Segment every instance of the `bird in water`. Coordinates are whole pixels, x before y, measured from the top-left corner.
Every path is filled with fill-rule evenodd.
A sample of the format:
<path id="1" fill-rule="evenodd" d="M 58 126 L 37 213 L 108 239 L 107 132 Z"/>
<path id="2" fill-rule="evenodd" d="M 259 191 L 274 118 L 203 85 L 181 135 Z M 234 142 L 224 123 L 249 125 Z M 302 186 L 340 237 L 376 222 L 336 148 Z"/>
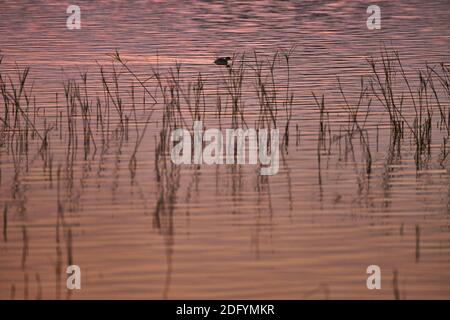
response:
<path id="1" fill-rule="evenodd" d="M 229 68 L 230 66 L 228 65 L 228 61 L 233 60 L 229 57 L 221 57 L 217 58 L 214 62 L 216 65 L 223 65 Z"/>

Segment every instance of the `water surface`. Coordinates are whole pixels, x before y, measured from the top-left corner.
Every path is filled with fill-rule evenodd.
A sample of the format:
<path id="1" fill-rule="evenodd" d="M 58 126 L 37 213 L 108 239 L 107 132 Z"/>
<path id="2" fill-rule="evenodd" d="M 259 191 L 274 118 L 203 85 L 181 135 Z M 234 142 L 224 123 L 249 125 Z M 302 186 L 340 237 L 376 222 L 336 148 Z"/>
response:
<path id="1" fill-rule="evenodd" d="M 29 66 L 40 131 L 54 123 L 48 155 L 39 154 L 39 139 L 32 140 L 27 158 L 20 159 L 4 144 L 0 149 L 0 202 L 3 213 L 3 234 L 0 244 L 0 298 L 80 299 L 103 298 L 175 299 L 194 298 L 381 299 L 450 298 L 450 172 L 448 160 L 441 157 L 444 134 L 433 117 L 431 152 L 418 169 L 410 134 L 404 137 L 398 153 L 390 149 L 390 124 L 384 107 L 373 98 L 366 124 L 370 141 L 372 164 L 370 175 L 357 137 L 354 141 L 354 153 L 345 140 L 335 140 L 349 123 L 337 84 L 338 75 L 351 103 L 358 100 L 360 77 L 370 73 L 366 58 L 378 55 L 383 45 L 399 50 L 408 75 L 415 76 L 418 68 L 449 61 L 449 1 L 377 1 L 382 11 L 382 30 L 366 30 L 366 1 L 260 1 L 256 2 L 164 1 L 81 1 L 82 30 L 66 30 L 66 3 L 58 1 L 8 1 L 0 6 L 0 48 L 4 58 L 2 74 L 14 74 L 15 64 Z M 63 80 L 74 77 L 80 82 L 79 72 L 88 72 L 87 89 L 95 107 L 96 98 L 104 99 L 99 70 L 101 64 L 111 76 L 111 54 L 117 50 L 142 80 L 158 68 L 163 76 L 181 62 L 180 78 L 185 88 L 201 73 L 205 92 L 205 127 L 229 126 L 230 101 L 226 99 L 226 70 L 211 63 L 218 56 L 245 53 L 246 77 L 242 88 L 247 120 L 252 127 L 260 112 L 255 87 L 253 50 L 264 60 L 297 45 L 290 59 L 290 90 L 294 95 L 289 147 L 283 151 L 278 174 L 267 178 L 259 176 L 259 168 L 251 165 L 175 166 L 170 161 L 167 150 L 157 159 L 164 104 L 154 79 L 147 82 L 158 101 L 153 107 L 147 95 L 146 106 L 138 99 L 138 129 L 142 134 L 148 110 L 155 109 L 138 150 L 135 173 L 128 166 L 135 147 L 135 126 L 131 109 L 131 78 L 123 70 L 121 91 L 130 121 L 129 138 L 113 132 L 120 121 L 111 102 L 108 148 L 101 150 L 101 130 L 92 119 L 98 150 L 85 156 L 81 115 L 77 115 L 78 150 L 70 152 L 68 128 L 58 120 L 61 112 L 66 115 Z M 320 114 L 311 93 L 325 96 L 331 137 L 318 149 Z M 70 264 L 82 267 L 82 289 L 67 293 L 65 268 Z M 366 268 L 374 263 L 382 268 L 382 290 L 368 290 Z M 285 92 L 287 70 L 281 55 L 277 62 L 278 91 Z M 220 123 L 216 114 L 217 95 L 228 108 Z M 278 115 L 280 123 L 286 123 L 281 94 Z M 187 104 L 182 102 L 182 114 L 193 124 Z M 414 111 L 408 100 L 403 108 L 409 117 Z M 135 81 L 136 96 L 142 98 L 143 91 Z M 443 96 L 444 107 L 448 109 L 450 101 Z"/>

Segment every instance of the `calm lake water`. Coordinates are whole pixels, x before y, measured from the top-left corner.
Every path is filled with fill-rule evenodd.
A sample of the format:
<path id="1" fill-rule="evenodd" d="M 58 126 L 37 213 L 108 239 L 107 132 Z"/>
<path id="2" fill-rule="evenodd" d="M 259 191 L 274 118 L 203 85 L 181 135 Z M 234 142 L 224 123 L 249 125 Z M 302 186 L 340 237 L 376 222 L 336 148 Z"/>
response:
<path id="1" fill-rule="evenodd" d="M 432 107 L 431 138 L 418 165 L 413 136 L 408 128 L 394 147 L 389 114 L 370 89 L 368 57 L 379 58 L 384 46 L 399 51 L 403 67 L 414 88 L 418 88 L 418 69 L 450 62 L 450 1 L 378 1 L 382 17 L 382 30 L 367 30 L 366 1 L 310 1 L 213 2 L 209 1 L 81 1 L 81 30 L 66 29 L 67 3 L 59 1 L 10 1 L 0 4 L 0 27 L 1 73 L 9 88 L 8 75 L 16 80 L 16 69 L 31 66 L 26 88 L 33 98 L 19 101 L 28 116 L 19 113 L 19 131 L 0 123 L 0 209 L 2 214 L 0 248 L 0 299 L 92 299 L 96 298 L 181 299 L 247 298 L 328 299 L 450 299 L 450 173 L 448 131 L 444 130 L 433 91 L 422 94 Z M 197 89 L 200 114 L 206 128 L 231 128 L 232 98 L 227 80 L 232 71 L 212 63 L 217 56 L 234 56 L 233 70 L 245 67 L 239 104 L 248 127 L 256 127 L 260 113 L 254 51 L 262 65 L 263 78 L 269 93 L 278 92 L 272 103 L 277 113 L 277 126 L 283 134 L 287 117 L 284 102 L 287 96 L 293 95 L 288 146 L 280 145 L 280 167 L 277 175 L 262 177 L 257 165 L 174 165 L 170 159 L 170 149 L 160 139 L 167 125 L 162 116 L 175 100 L 187 128 L 191 128 L 195 117 L 193 111 Z M 81 110 L 68 115 L 63 83 L 75 78 L 90 105 L 90 150 L 84 148 L 86 128 Z M 359 100 L 361 76 L 367 89 L 358 118 L 364 129 L 364 139 L 356 131 L 351 139 L 345 135 L 352 126 L 337 82 L 338 76 L 349 104 L 355 106 Z M 413 126 L 414 107 L 401 74 L 397 72 L 396 95 L 405 95 L 401 118 Z M 66 290 L 66 266 L 74 264 L 81 267 L 81 290 Z M 367 290 L 367 266 L 378 265 L 381 269 L 381 290 Z M 146 93 L 133 76 L 109 56 L 117 51 L 150 92 Z M 450 99 L 435 77 L 434 83 L 446 118 Z M 320 135 L 320 113 L 312 94 L 325 97 L 324 134 Z M 30 129 L 28 151 L 19 151 L 17 141 L 24 127 Z M 278 50 L 275 61 L 276 85 L 272 86 L 269 65 Z M 11 127 L 14 115 L 1 99 L 0 117 L 10 114 Z M 37 135 L 32 138 L 31 122 L 43 138 L 48 131 L 46 149 Z M 105 70 L 110 96 L 101 81 L 100 65 Z M 113 66 L 120 74 L 120 87 L 114 87 Z M 288 69 L 282 53 L 293 47 Z M 179 99 L 172 93 L 177 82 L 183 90 Z M 371 157 L 370 172 L 364 143 L 368 144 Z M 85 87 L 80 73 L 88 74 Z M 161 88 L 154 73 L 161 76 Z M 223 109 L 218 116 L 219 99 Z M 176 62 L 182 65 L 177 74 Z"/>

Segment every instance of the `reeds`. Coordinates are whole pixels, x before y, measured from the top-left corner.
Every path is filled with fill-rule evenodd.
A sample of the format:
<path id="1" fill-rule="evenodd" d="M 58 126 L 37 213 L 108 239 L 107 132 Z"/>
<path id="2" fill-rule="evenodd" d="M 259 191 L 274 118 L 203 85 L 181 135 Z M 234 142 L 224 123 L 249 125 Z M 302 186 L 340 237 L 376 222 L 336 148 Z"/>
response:
<path id="1" fill-rule="evenodd" d="M 365 127 L 369 114 L 372 99 L 368 98 L 367 105 L 365 115 L 363 115 L 363 119 L 361 122 L 359 116 L 363 100 L 366 98 L 368 89 L 364 84 L 364 80 L 361 76 L 360 85 L 360 91 L 359 96 L 356 103 L 350 104 L 344 92 L 340 79 L 338 78 L 339 91 L 342 97 L 345 104 L 344 108 L 348 114 L 348 119 L 347 136 L 350 142 L 350 144 L 354 134 L 355 130 L 359 133 L 360 141 L 364 151 L 364 156 L 366 164 L 366 173 L 370 174 L 372 170 L 372 157 L 368 133 Z"/>
<path id="2" fill-rule="evenodd" d="M 443 92 L 449 97 L 449 82 L 448 69 L 444 64 L 440 65 L 442 73 L 437 73 L 437 67 L 426 65 L 425 70 L 418 70 L 416 80 L 412 81 L 404 68 L 398 51 L 385 49 L 381 53 L 381 58 L 378 62 L 373 58 L 367 60 L 372 71 L 372 76 L 370 80 L 371 92 L 389 114 L 392 142 L 399 147 L 404 136 L 406 127 L 414 140 L 416 169 L 422 169 L 422 155 L 429 157 L 431 151 L 433 110 L 437 109 L 439 113 L 439 130 L 445 130 L 447 137 L 449 133 L 448 120 L 448 106 L 446 111 L 435 84 L 437 78 Z M 412 105 L 413 116 L 410 109 L 405 111 L 405 101 Z M 401 89 L 402 84 L 406 88 L 406 92 Z M 400 81 L 396 76 L 400 73 Z M 415 87 L 412 82 L 416 83 Z"/>
<path id="3" fill-rule="evenodd" d="M 55 94 L 55 108 L 53 114 L 47 116 L 44 109 L 40 109 L 33 94 L 33 84 L 29 83 L 30 69 L 16 66 L 12 76 L 0 70 L 0 89 L 3 107 L 0 116 L 0 147 L 9 151 L 15 164 L 17 180 L 21 173 L 21 163 L 27 168 L 29 153 L 33 145 L 40 156 L 51 188 L 55 161 L 59 158 L 54 146 L 62 142 L 66 147 L 65 163 L 68 193 L 72 190 L 74 178 L 74 164 L 79 157 L 85 161 L 93 161 L 100 150 L 99 167 L 115 141 L 118 146 L 126 145 L 130 178 L 134 180 L 137 174 L 140 147 L 147 141 L 147 129 L 152 121 L 159 127 L 155 155 L 155 175 L 159 182 L 167 165 L 161 166 L 170 149 L 170 131 L 179 127 L 190 128 L 194 121 L 202 121 L 206 126 L 215 121 L 221 127 L 248 128 L 253 120 L 257 128 L 279 128 L 282 133 L 282 151 L 287 154 L 289 150 L 291 125 L 298 113 L 294 112 L 297 89 L 292 87 L 292 62 L 295 57 L 295 46 L 286 51 L 277 51 L 268 57 L 255 52 L 234 54 L 231 65 L 218 71 L 218 79 L 210 79 L 199 72 L 188 78 L 184 73 L 182 64 L 177 62 L 172 68 L 161 69 L 158 63 L 149 67 L 150 73 L 143 75 L 135 71 L 135 67 L 124 59 L 118 51 L 113 54 L 110 65 L 98 64 L 99 82 L 85 71 L 77 78 L 68 78 L 63 83 L 64 100 L 60 103 L 59 94 Z M 332 134 L 335 113 L 326 106 L 325 95 L 320 97 L 313 93 L 311 102 L 316 104 L 319 131 L 317 149 L 319 163 L 323 152 L 331 156 L 334 142 L 339 143 L 339 158 L 341 154 L 341 143 L 345 142 L 345 158 L 349 152 L 355 157 L 354 138 L 358 139 L 365 173 L 370 177 L 374 160 L 374 152 L 379 150 L 380 126 L 376 124 L 376 133 L 367 124 L 377 122 L 371 119 L 371 109 L 383 106 L 389 125 L 390 144 L 388 154 L 399 153 L 409 137 L 417 170 L 422 169 L 430 157 L 434 131 L 442 133 L 439 162 L 443 168 L 448 157 L 450 78 L 449 67 L 443 63 L 436 65 L 427 65 L 414 76 L 404 67 L 398 52 L 384 48 L 379 57 L 367 59 L 370 75 L 359 80 L 359 94 L 352 100 L 338 77 L 336 85 L 342 101 L 341 106 L 347 117 L 346 125 L 339 127 L 339 133 Z M 295 146 L 300 146 L 300 128 L 298 122 L 295 126 Z M 256 115 L 250 108 L 248 101 L 256 102 Z M 370 141 L 376 141 L 376 149 L 370 145 Z M 432 119 L 437 119 L 435 127 Z M 0 68 L 3 60 L 0 56 Z"/>
<path id="4" fill-rule="evenodd" d="M 292 61 L 295 57 L 295 46 L 286 51 L 277 51 L 271 56 L 262 56 L 255 51 L 251 53 L 234 54 L 231 65 L 220 72 L 219 78 L 213 81 L 199 72 L 191 77 L 184 76 L 182 64 L 177 62 L 174 67 L 162 70 L 158 64 L 150 66 L 150 73 L 142 75 L 135 71 L 134 66 L 125 60 L 118 51 L 111 55 L 111 65 L 98 65 L 100 83 L 83 71 L 78 79 L 68 78 L 63 83 L 64 102 L 59 102 L 59 93 L 55 94 L 55 107 L 51 115 L 46 115 L 46 109 L 38 107 L 33 91 L 34 84 L 29 82 L 30 68 L 17 66 L 11 75 L 0 70 L 0 88 L 2 107 L 0 115 L 0 147 L 11 153 L 18 171 L 23 160 L 28 159 L 32 144 L 41 158 L 51 186 L 53 171 L 53 164 L 57 156 L 52 147 L 58 140 L 66 145 L 66 167 L 69 171 L 79 153 L 84 161 L 94 160 L 99 149 L 101 155 L 109 151 L 112 141 L 125 142 L 130 146 L 128 165 L 131 178 L 136 176 L 139 149 L 145 139 L 150 122 L 154 121 L 160 128 L 155 158 L 157 162 L 166 155 L 169 145 L 169 131 L 181 127 L 190 127 L 194 121 L 217 121 L 220 127 L 226 125 L 235 128 L 247 128 L 253 119 L 257 128 L 281 128 L 283 152 L 288 153 L 290 142 L 290 129 L 297 113 L 294 112 L 296 91 L 292 86 Z M 447 64 L 427 65 L 414 77 L 404 67 L 398 52 L 384 48 L 379 57 L 367 59 L 370 75 L 360 79 L 360 93 L 353 102 L 346 93 L 339 77 L 336 84 L 342 99 L 342 109 L 347 115 L 347 126 L 339 129 L 339 134 L 332 135 L 331 119 L 335 114 L 329 112 L 325 104 L 325 95 L 318 97 L 313 93 L 311 102 L 316 104 L 318 109 L 319 141 L 318 147 L 331 155 L 332 143 L 345 141 L 347 151 L 353 152 L 352 140 L 357 136 L 361 144 L 366 174 L 372 172 L 373 152 L 370 142 L 371 132 L 367 125 L 371 120 L 370 110 L 378 105 L 382 106 L 389 122 L 390 150 L 399 152 L 408 137 L 414 149 L 416 167 L 419 171 L 431 152 L 434 126 L 443 134 L 440 159 L 441 165 L 447 158 L 450 115 L 449 103 L 450 95 L 450 70 Z M 300 146 L 300 128 L 298 122 L 295 126 L 295 146 Z M 247 101 L 256 101 L 257 114 L 252 116 Z M 376 151 L 379 147 L 380 127 L 376 125 Z M 101 89 L 90 93 L 92 87 Z M 0 55 L 0 68 L 4 59 Z M 436 127 L 432 121 L 437 118 Z"/>
<path id="5" fill-rule="evenodd" d="M 0 148 L 5 148 L 14 154 L 14 159 L 20 162 L 26 155 L 27 157 L 29 142 L 38 136 L 43 146 L 45 143 L 43 134 L 38 131 L 36 127 L 36 108 L 32 94 L 33 86 L 28 84 L 28 79 L 30 68 L 28 67 L 22 68 L 16 64 L 14 75 L 5 74 L 1 71 L 3 59 L 0 55 L 0 91 L 3 103 L 3 111 L 0 117 L 1 126 L 0 135 Z"/>
<path id="6" fill-rule="evenodd" d="M 157 65 L 149 66 L 149 74 L 142 75 L 116 51 L 112 56 L 111 65 L 98 65 L 99 81 L 85 72 L 74 78 L 65 79 L 60 92 L 55 94 L 55 109 L 40 108 L 33 91 L 34 84 L 30 82 L 30 68 L 16 66 L 11 75 L 2 70 L 3 57 L 0 56 L 0 153 L 6 153 L 15 170 L 10 193 L 15 201 L 3 206 L 3 241 L 8 242 L 8 223 L 12 206 L 17 205 L 22 217 L 26 212 L 24 190 L 21 177 L 29 169 L 30 159 L 40 158 L 51 189 L 55 170 L 57 179 L 56 224 L 56 254 L 57 296 L 59 296 L 63 260 L 70 264 L 75 262 L 73 247 L 76 237 L 76 229 L 67 223 L 70 213 L 77 210 L 80 196 L 74 186 L 77 180 L 76 160 L 82 161 L 83 169 L 97 164 L 99 178 L 104 169 L 107 156 L 116 147 L 114 168 L 117 178 L 123 156 L 127 158 L 130 180 L 138 180 L 139 160 L 144 157 L 145 146 L 154 139 L 154 173 L 157 192 L 154 200 L 153 223 L 165 239 L 168 269 L 164 295 L 169 293 L 174 227 L 173 218 L 178 200 L 181 181 L 181 169 L 168 161 L 170 147 L 170 130 L 182 127 L 190 127 L 194 121 L 201 121 L 207 125 L 214 122 L 228 128 L 248 128 L 254 121 L 256 128 L 276 128 L 282 130 L 283 161 L 286 168 L 293 122 L 297 120 L 296 97 L 304 93 L 293 86 L 292 61 L 295 57 L 295 49 L 277 51 L 271 56 L 262 56 L 256 52 L 235 54 L 229 68 L 219 69 L 217 77 L 210 78 L 201 72 L 187 77 L 181 63 L 163 70 Z M 404 68 L 399 52 L 384 49 L 379 58 L 368 58 L 369 76 L 359 78 L 359 94 L 349 95 L 339 77 L 336 82 L 340 110 L 335 114 L 330 107 L 328 94 L 317 95 L 313 92 L 309 103 L 317 105 L 315 124 L 318 131 L 317 142 L 318 183 L 320 190 L 320 200 L 323 200 L 324 157 L 332 157 L 333 143 L 345 144 L 345 157 L 360 153 L 362 173 L 368 181 L 372 174 L 378 151 L 380 131 L 387 130 L 390 138 L 386 159 L 389 166 L 403 148 L 411 147 L 417 171 L 423 169 L 433 150 L 433 143 L 439 150 L 439 164 L 445 169 L 449 151 L 448 145 L 450 118 L 450 70 L 447 64 L 427 65 L 413 74 Z M 30 248 L 27 228 L 25 224 L 21 229 L 23 241 L 21 267 L 25 269 Z M 257 191 L 267 190 L 269 211 L 273 212 L 270 187 L 270 178 L 257 176 Z M 237 196 L 242 185 L 241 170 L 233 167 L 231 171 L 233 196 Z M 373 119 L 373 108 L 382 108 L 386 126 L 379 126 L 379 119 Z M 198 165 L 193 172 L 187 198 L 198 183 L 199 169 Z M 348 120 L 336 130 L 332 125 L 336 117 L 344 112 Z M 420 259 L 420 227 L 416 225 L 416 262 Z M 299 148 L 302 129 L 297 122 L 295 126 L 295 145 Z M 290 170 L 287 169 L 289 207 L 293 209 L 292 203 Z M 394 296 L 399 299 L 398 274 L 394 273 Z M 119 187 L 116 179 L 111 190 L 115 193 Z M 151 125 L 154 136 L 149 138 Z M 376 147 L 371 145 L 371 141 L 376 141 Z M 0 184 L 4 180 L 0 172 Z M 67 256 L 63 259 L 64 248 Z M 38 274 L 35 279 L 40 284 Z"/>

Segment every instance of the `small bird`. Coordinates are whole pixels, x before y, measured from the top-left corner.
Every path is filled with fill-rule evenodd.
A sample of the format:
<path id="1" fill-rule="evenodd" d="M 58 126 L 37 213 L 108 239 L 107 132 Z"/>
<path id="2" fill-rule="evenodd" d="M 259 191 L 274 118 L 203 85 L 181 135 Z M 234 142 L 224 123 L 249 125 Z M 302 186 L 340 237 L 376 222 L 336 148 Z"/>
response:
<path id="1" fill-rule="evenodd" d="M 229 57 L 221 57 L 217 58 L 214 62 L 216 65 L 223 65 L 229 67 L 228 62 L 229 60 L 233 60 Z"/>

